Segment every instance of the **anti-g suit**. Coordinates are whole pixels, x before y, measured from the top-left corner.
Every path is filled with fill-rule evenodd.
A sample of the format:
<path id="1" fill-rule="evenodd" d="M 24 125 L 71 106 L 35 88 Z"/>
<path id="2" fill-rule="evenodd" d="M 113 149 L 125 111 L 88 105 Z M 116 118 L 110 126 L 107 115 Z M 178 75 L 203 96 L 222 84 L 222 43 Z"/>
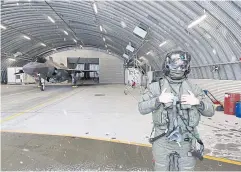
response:
<path id="1" fill-rule="evenodd" d="M 199 136 L 196 128 L 199 123 L 201 115 L 209 117 L 214 116 L 214 108 L 210 99 L 206 97 L 203 91 L 196 85 L 191 84 L 188 80 L 186 76 L 190 70 L 190 56 L 187 52 L 177 51 L 168 54 L 164 65 L 164 69 L 165 76 L 159 81 L 151 83 L 145 91 L 139 103 L 139 112 L 144 115 L 152 112 L 154 138 L 156 139 L 152 144 L 153 157 L 155 162 L 155 167 L 153 168 L 157 171 L 190 171 L 194 170 L 197 158 L 192 152 L 196 150 L 196 141 L 200 142 Z M 165 92 L 166 95 L 170 93 L 174 95 L 172 102 L 166 103 L 160 102 L 160 95 Z M 185 95 L 189 95 L 191 94 L 199 104 L 195 105 L 191 105 L 193 102 L 189 104 L 181 102 L 185 100 Z M 185 70 L 181 69 L 179 71 L 178 67 L 183 66 L 186 62 L 186 66 Z M 175 60 L 177 54 L 178 60 L 173 62 L 169 57 L 173 56 Z M 183 64 L 180 60 L 185 62 Z"/>

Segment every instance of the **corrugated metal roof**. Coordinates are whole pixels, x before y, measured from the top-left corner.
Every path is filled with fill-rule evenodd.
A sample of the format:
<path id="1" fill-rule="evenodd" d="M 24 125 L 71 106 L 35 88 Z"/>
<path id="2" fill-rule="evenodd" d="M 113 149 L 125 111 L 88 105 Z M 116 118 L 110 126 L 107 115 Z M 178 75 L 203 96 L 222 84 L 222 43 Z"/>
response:
<path id="1" fill-rule="evenodd" d="M 106 51 L 108 48 L 113 54 L 122 58 L 123 53 L 125 53 L 127 44 L 131 43 L 135 48 L 135 52 L 132 53 L 128 52 L 131 57 L 135 56 L 139 57 L 143 56 L 148 59 L 151 66 L 155 69 L 160 69 L 164 57 L 166 53 L 175 49 L 180 49 L 188 51 L 192 56 L 192 72 L 191 76 L 197 78 L 217 78 L 216 75 L 221 79 L 241 79 L 241 66 L 240 62 L 241 52 L 241 3 L 237 1 L 168 1 L 66 1 L 62 0 L 48 1 L 35 1 L 19 0 L 17 6 L 17 1 L 7 1 L 1 0 L 1 24 L 7 28 L 1 30 L 1 49 L 2 73 L 4 73 L 7 67 L 13 65 L 21 66 L 28 61 L 22 58 L 33 60 L 39 56 L 45 56 L 54 52 L 53 49 L 64 50 L 64 47 L 71 47 L 75 48 L 81 45 L 84 47 L 94 47 Z M 136 26 L 144 27 L 148 33 L 145 41 L 132 33 Z M 202 22 L 192 28 L 188 28 L 188 25 L 200 17 L 205 14 L 208 16 Z M 9 61 L 8 58 L 14 58 L 13 54 L 21 51 L 22 55 L 16 58 L 17 62 Z M 220 66 L 220 72 L 214 74 L 211 69 L 214 64 Z M 98 13 L 96 14 L 93 8 L 93 2 L 97 7 Z M 24 39 L 24 35 L 30 37 L 31 40 Z M 166 41 L 165 45 L 159 47 L 159 45 Z M 53 24 L 48 17 L 54 20 Z M 41 46 L 42 42 L 47 46 Z M 77 44 L 73 41 L 77 39 Z M 147 55 L 150 50 L 152 53 Z"/>

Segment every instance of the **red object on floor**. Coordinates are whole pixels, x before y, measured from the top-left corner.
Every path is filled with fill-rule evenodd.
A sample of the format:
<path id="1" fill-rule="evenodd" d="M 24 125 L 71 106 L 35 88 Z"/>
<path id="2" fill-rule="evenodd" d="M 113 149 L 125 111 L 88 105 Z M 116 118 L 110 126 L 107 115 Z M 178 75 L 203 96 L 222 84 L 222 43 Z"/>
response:
<path id="1" fill-rule="evenodd" d="M 215 100 L 212 102 L 215 104 L 220 104 L 220 102 Z"/>
<path id="2" fill-rule="evenodd" d="M 225 93 L 224 102 L 224 114 L 233 115 L 235 115 L 235 111 L 236 103 L 237 102 L 241 100 L 241 95 L 238 93 Z"/>
<path id="3" fill-rule="evenodd" d="M 132 83 L 132 87 L 135 87 L 136 86 L 136 82 L 135 81 Z"/>

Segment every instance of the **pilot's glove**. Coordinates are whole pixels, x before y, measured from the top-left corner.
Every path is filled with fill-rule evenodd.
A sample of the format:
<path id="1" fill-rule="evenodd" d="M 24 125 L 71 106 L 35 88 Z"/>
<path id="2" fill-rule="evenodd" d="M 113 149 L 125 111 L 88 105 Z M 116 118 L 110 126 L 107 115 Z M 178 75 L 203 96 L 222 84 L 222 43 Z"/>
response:
<path id="1" fill-rule="evenodd" d="M 182 95 L 181 100 L 182 104 L 195 105 L 200 105 L 200 100 L 197 98 L 195 96 L 192 92 L 188 90 L 189 94 L 190 95 L 185 94 L 187 95 Z"/>
<path id="2" fill-rule="evenodd" d="M 174 95 L 171 93 L 165 93 L 166 89 L 166 87 L 162 92 L 160 96 L 159 95 L 159 99 L 158 99 L 160 103 L 164 103 L 164 104 L 168 103 L 172 103 L 174 98 Z"/>

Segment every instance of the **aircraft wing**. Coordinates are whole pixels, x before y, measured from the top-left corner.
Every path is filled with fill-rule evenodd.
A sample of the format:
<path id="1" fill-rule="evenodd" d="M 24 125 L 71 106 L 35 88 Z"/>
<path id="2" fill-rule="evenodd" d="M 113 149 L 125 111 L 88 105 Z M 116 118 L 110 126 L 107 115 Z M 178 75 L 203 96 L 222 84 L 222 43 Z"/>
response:
<path id="1" fill-rule="evenodd" d="M 19 71 L 13 74 L 17 75 L 15 74 L 21 74 L 25 72 L 23 70 L 19 70 Z"/>
<path id="2" fill-rule="evenodd" d="M 77 73 L 81 73 L 94 72 L 99 72 L 96 70 L 83 70 L 73 69 L 69 69 L 66 71 Z"/>

